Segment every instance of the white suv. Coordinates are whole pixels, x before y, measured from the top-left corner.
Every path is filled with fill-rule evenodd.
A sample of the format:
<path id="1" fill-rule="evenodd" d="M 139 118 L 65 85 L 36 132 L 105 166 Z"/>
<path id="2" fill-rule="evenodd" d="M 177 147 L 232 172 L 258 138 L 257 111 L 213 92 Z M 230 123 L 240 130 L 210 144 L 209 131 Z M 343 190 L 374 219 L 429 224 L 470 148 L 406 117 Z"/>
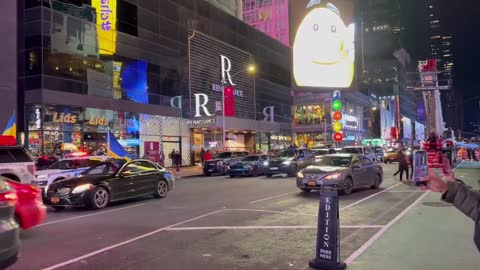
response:
<path id="1" fill-rule="evenodd" d="M 342 147 L 341 153 L 358 154 L 359 154 L 363 155 L 369 159 L 373 162 L 377 162 L 377 158 L 375 152 L 372 147 L 368 146 L 348 146 L 343 148 Z"/>
<path id="2" fill-rule="evenodd" d="M 20 146 L 0 146 L 0 176 L 8 178 L 14 181 L 25 183 L 31 183 L 35 178 L 35 173 L 36 169 L 35 164 L 32 158 L 24 148 Z"/>
<path id="3" fill-rule="evenodd" d="M 47 186 L 51 184 L 55 181 L 63 180 L 68 179 L 75 177 L 92 166 L 96 165 L 111 158 L 107 156 L 88 156 L 84 157 L 67 158 L 58 161 L 53 164 L 45 170 L 41 170 L 37 172 L 36 179 L 33 183 L 43 189 Z"/>

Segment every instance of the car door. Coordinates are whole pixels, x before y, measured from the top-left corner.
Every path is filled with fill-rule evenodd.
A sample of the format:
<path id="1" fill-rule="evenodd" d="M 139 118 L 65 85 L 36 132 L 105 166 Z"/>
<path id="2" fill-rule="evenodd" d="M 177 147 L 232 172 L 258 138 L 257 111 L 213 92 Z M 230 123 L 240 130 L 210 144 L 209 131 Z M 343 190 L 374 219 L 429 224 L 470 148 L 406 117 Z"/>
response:
<path id="1" fill-rule="evenodd" d="M 373 161 L 366 157 L 362 157 L 361 160 L 363 175 L 363 181 L 361 181 L 361 185 L 364 186 L 368 186 L 372 185 L 374 177 L 375 168 L 376 164 Z"/>
<path id="2" fill-rule="evenodd" d="M 139 171 L 138 176 L 134 178 L 134 185 L 136 189 L 135 195 L 146 195 L 151 194 L 155 190 L 160 173 L 158 169 L 153 163 L 146 161 L 139 161 Z"/>
<path id="3" fill-rule="evenodd" d="M 116 195 L 116 199 L 122 199 L 135 196 L 137 191 L 135 185 L 136 184 L 135 180 L 137 179 L 139 172 L 139 165 L 138 161 L 134 161 L 126 164 L 120 171 L 118 175 L 120 176 L 112 183 L 112 188 Z"/>
<path id="4" fill-rule="evenodd" d="M 363 186 L 365 182 L 365 176 L 366 178 L 364 167 L 363 169 L 362 163 L 362 159 L 363 158 L 359 157 L 354 159 L 352 163 L 352 173 L 354 185 L 355 188 L 361 186 Z"/>

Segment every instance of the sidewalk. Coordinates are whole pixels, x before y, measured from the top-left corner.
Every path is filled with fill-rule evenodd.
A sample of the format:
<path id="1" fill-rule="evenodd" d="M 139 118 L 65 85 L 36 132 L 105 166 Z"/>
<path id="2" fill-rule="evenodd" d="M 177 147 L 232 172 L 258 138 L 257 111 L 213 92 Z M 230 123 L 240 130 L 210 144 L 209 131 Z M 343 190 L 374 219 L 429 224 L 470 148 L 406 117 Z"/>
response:
<path id="1" fill-rule="evenodd" d="M 451 205 L 440 203 L 440 193 L 430 193 L 396 223 L 391 226 L 385 233 L 348 266 L 350 270 L 382 270 L 386 269 L 393 270 L 449 270 L 453 269 L 470 270 L 480 269 L 480 254 L 473 241 L 474 227 L 474 222 Z M 467 182 L 476 182 L 480 177 L 480 169 L 472 170 L 473 164 L 467 163 L 460 165 L 455 174 L 466 178 L 458 177 Z"/>
<path id="2" fill-rule="evenodd" d="M 202 176 L 203 174 L 202 167 L 200 166 L 191 166 L 189 167 L 182 167 L 179 172 L 175 171 L 175 168 L 168 168 L 173 174 L 177 180 L 178 179 L 179 179 L 187 177 Z"/>

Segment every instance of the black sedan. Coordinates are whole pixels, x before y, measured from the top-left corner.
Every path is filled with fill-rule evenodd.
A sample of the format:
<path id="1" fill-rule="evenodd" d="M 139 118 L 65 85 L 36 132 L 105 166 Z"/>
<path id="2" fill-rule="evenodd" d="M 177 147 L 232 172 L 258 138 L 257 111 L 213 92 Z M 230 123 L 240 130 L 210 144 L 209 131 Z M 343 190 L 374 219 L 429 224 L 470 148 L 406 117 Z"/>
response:
<path id="1" fill-rule="evenodd" d="M 175 180 L 173 176 L 169 171 L 150 161 L 146 160 L 135 160 L 127 162 L 120 160 L 102 162 L 82 173 L 80 177 L 59 181 L 52 184 L 47 188 L 46 193 L 45 204 L 59 210 L 69 206 L 87 206 L 94 209 L 100 209 L 105 207 L 111 202 L 142 196 L 151 195 L 157 198 L 163 198 L 167 196 L 168 191 L 174 188 Z"/>
<path id="2" fill-rule="evenodd" d="M 249 155 L 240 161 L 231 163 L 227 168 L 227 173 L 225 173 L 231 177 L 240 176 L 252 176 L 256 177 L 260 174 L 264 174 L 265 167 L 270 159 L 270 156 L 266 155 Z"/>

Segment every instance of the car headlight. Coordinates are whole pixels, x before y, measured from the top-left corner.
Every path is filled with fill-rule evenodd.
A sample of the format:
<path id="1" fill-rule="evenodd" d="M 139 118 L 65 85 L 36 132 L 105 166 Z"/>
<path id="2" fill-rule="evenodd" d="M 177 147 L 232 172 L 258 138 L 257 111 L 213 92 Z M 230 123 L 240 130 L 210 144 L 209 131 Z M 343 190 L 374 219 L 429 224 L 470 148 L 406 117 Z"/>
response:
<path id="1" fill-rule="evenodd" d="M 282 162 L 283 165 L 287 165 L 287 166 L 291 164 L 292 162 L 289 160 L 287 161 Z"/>
<path id="2" fill-rule="evenodd" d="M 93 188 L 93 185 L 91 184 L 83 184 L 81 185 L 80 185 L 74 188 L 72 192 L 74 194 L 82 193 Z"/>
<path id="3" fill-rule="evenodd" d="M 300 178 L 304 178 L 304 173 L 303 175 L 302 171 L 301 171 L 297 173 L 297 177 Z"/>
<path id="4" fill-rule="evenodd" d="M 338 178 L 343 174 L 341 173 L 335 173 L 331 174 L 325 177 L 326 180 L 333 180 Z"/>
<path id="5" fill-rule="evenodd" d="M 269 162 L 268 161 L 264 161 L 263 164 L 264 166 L 268 166 L 269 164 Z"/>
<path id="6" fill-rule="evenodd" d="M 227 170 L 230 170 L 230 165 L 228 165 L 227 168 Z"/>
<path id="7" fill-rule="evenodd" d="M 48 174 L 43 174 L 45 175 L 39 175 L 38 174 L 37 179 L 41 180 L 39 179 L 47 179 L 48 178 Z"/>

